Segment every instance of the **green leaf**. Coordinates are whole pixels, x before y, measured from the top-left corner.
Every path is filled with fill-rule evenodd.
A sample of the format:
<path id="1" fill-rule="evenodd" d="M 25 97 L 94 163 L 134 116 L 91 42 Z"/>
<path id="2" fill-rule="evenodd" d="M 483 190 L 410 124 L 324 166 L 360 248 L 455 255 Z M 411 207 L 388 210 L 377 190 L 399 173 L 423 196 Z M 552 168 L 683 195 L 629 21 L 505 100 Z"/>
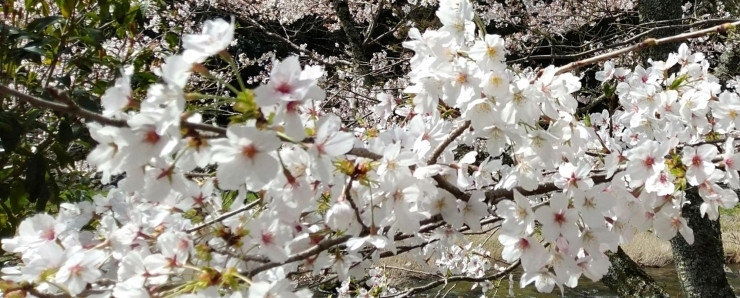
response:
<path id="1" fill-rule="evenodd" d="M 607 83 L 603 85 L 604 96 L 607 98 L 611 98 L 616 90 L 616 86 L 612 84 L 608 83 Z"/>
<path id="2" fill-rule="evenodd" d="M 23 135 L 22 125 L 20 123 L 13 114 L 8 113 L 0 114 L 0 144 L 7 153 L 11 152 L 15 150 L 19 144 Z"/>
<path id="3" fill-rule="evenodd" d="M 33 12 L 35 7 L 38 2 L 38 0 L 25 0 L 25 7 L 26 11 Z"/>
<path id="4" fill-rule="evenodd" d="M 82 107 L 88 110 L 93 111 L 97 113 L 101 112 L 102 110 L 101 106 L 95 101 L 91 99 L 90 99 L 88 95 L 83 95 L 75 94 L 77 99 L 77 103 Z"/>
<path id="5" fill-rule="evenodd" d="M 110 16 L 110 1 L 108 0 L 98 0 L 98 5 L 100 9 L 99 15 L 102 23 L 105 23 Z"/>
<path id="6" fill-rule="evenodd" d="M 10 209 L 14 214 L 11 215 L 16 215 L 21 212 L 23 207 L 29 203 L 28 199 L 28 195 L 25 189 L 23 181 L 19 180 L 14 180 L 10 188 L 9 205 Z"/>
<path id="7" fill-rule="evenodd" d="M 69 39 L 73 41 L 75 40 L 79 40 L 85 43 L 87 46 L 95 48 L 100 48 L 105 39 L 105 37 L 101 31 L 97 29 L 84 28 L 75 33 L 78 35 L 73 37 Z M 99 59 L 97 62 L 100 63 Z"/>
<path id="8" fill-rule="evenodd" d="M 34 54 L 41 56 L 46 56 L 46 51 L 41 47 L 37 45 L 27 45 L 23 47 L 22 50 L 29 53 Z"/>
<path id="9" fill-rule="evenodd" d="M 688 79 L 688 75 L 686 74 L 684 74 L 675 79 L 667 89 L 672 90 L 676 90 Z"/>
<path id="10" fill-rule="evenodd" d="M 27 30 L 38 32 L 42 31 L 43 30 L 47 27 L 60 21 L 63 18 L 60 16 L 50 16 L 48 17 L 44 17 L 38 18 L 30 22 L 27 26 Z"/>
<path id="11" fill-rule="evenodd" d="M 42 14 L 45 16 L 49 16 L 51 13 L 50 5 L 49 5 L 48 1 L 42 0 L 40 1 L 39 1 L 42 5 Z"/>
<path id="12" fill-rule="evenodd" d="M 39 152 L 30 157 L 27 163 L 26 168 L 25 187 L 29 196 L 28 200 L 35 203 L 41 196 L 46 187 L 45 183 L 45 179 L 47 168 L 46 162 L 41 152 Z"/>
<path id="13" fill-rule="evenodd" d="M 56 206 L 58 206 L 60 202 L 59 203 L 60 191 L 59 186 L 54 176 L 50 172 L 49 177 L 49 178 L 47 183 L 50 194 L 48 198 L 52 199 L 52 203 Z M 37 202 L 37 207 L 38 209 L 39 205 Z"/>
<path id="14" fill-rule="evenodd" d="M 113 14 L 115 19 L 120 25 L 125 25 L 125 21 L 126 15 L 130 8 L 130 2 L 128 1 L 118 1 L 115 3 L 114 12 Z"/>
<path id="15" fill-rule="evenodd" d="M 61 11 L 62 15 L 66 18 L 69 18 L 74 11 L 77 4 L 77 0 L 56 0 L 57 5 Z"/>
<path id="16" fill-rule="evenodd" d="M 137 81 L 134 83 L 146 85 L 148 89 L 148 85 L 155 83 L 159 80 L 159 78 L 153 74 L 149 72 L 138 72 L 133 75 L 132 81 Z"/>
<path id="17" fill-rule="evenodd" d="M 69 75 L 64 75 L 66 76 L 61 76 L 56 78 L 56 82 L 66 87 L 70 87 L 71 85 L 71 76 Z"/>
<path id="18" fill-rule="evenodd" d="M 71 126 L 67 120 L 64 120 L 59 122 L 58 130 L 58 134 L 57 134 L 59 142 L 66 145 L 67 144 L 74 140 L 74 137 Z"/>
<path id="19" fill-rule="evenodd" d="M 39 197 L 37 201 L 36 202 L 36 208 L 35 208 L 37 212 L 43 212 L 45 209 L 47 203 L 51 195 L 51 192 L 47 184 L 45 183 L 40 191 Z"/>
<path id="20" fill-rule="evenodd" d="M 175 33 L 170 31 L 170 32 L 165 33 L 165 40 L 171 48 L 177 48 L 177 47 L 179 44 L 179 40 L 180 40 L 179 36 Z"/>
<path id="21" fill-rule="evenodd" d="M 42 115 L 43 111 L 39 109 L 31 109 L 27 114 L 24 122 L 26 126 L 30 126 L 34 124 L 38 118 Z"/>
<path id="22" fill-rule="evenodd" d="M 55 160 L 60 168 L 65 168 L 70 167 L 74 165 L 74 161 L 67 150 L 65 149 L 68 147 L 64 146 L 64 147 L 58 143 L 52 146 L 51 149 L 54 153 L 56 156 Z"/>

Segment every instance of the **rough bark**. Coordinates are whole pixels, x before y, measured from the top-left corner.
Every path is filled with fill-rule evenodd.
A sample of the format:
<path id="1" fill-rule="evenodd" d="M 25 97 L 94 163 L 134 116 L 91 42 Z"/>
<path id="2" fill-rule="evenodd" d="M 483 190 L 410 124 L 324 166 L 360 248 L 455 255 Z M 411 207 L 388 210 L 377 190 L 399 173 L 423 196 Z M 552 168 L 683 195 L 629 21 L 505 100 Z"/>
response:
<path id="1" fill-rule="evenodd" d="M 346 0 L 333 0 L 332 3 L 338 19 L 340 21 L 341 27 L 348 39 L 353 57 L 361 74 L 367 74 L 369 70 L 368 64 L 369 58 L 363 46 L 363 38 L 360 32 L 356 27 L 347 2 Z"/>
<path id="2" fill-rule="evenodd" d="M 695 188 L 686 192 L 686 197 L 690 204 L 685 205 L 682 209 L 682 215 L 687 221 L 689 226 L 693 231 L 695 239 L 693 244 L 689 245 L 679 233 L 670 242 L 672 247 L 675 265 L 682 288 L 687 298 L 711 297 L 715 298 L 726 297 L 735 297 L 724 270 L 724 253 L 719 219 L 714 221 L 701 217 L 699 207 L 703 201 Z"/>
<path id="3" fill-rule="evenodd" d="M 640 266 L 629 257 L 620 247 L 617 252 L 613 253 L 609 252 L 606 254 L 611 262 L 611 266 L 607 274 L 601 280 L 604 284 L 621 297 L 627 298 L 632 297 L 637 298 L 670 297 L 661 286 L 657 284 L 653 278 L 640 268 Z"/>
<path id="4" fill-rule="evenodd" d="M 699 207 L 703 201 L 695 188 L 686 192 L 686 197 L 690 204 L 685 205 L 682 209 L 682 215 L 688 222 L 688 226 L 693 229 L 695 239 L 693 244 L 689 245 L 682 236 L 678 235 L 670 241 L 672 248 L 676 270 L 684 292 L 687 298 L 700 297 L 735 297 L 724 272 L 724 254 L 719 220 L 713 221 L 701 217 Z M 682 0 L 638 0 L 638 9 L 641 23 L 681 19 L 682 15 Z M 676 45 L 672 44 L 667 44 L 651 48 L 644 59 L 650 58 L 658 60 L 665 60 L 671 52 L 675 51 Z M 679 33 L 678 27 L 653 31 L 649 36 L 658 38 Z M 702 9 L 697 9 L 697 13 L 705 13 L 713 7 L 712 3 L 705 3 L 700 5 Z"/>
<path id="5" fill-rule="evenodd" d="M 698 1 L 698 3 L 694 2 L 695 6 L 694 9 L 694 17 L 698 18 L 706 14 L 716 13 L 717 9 L 717 5 L 716 0 L 700 0 L 702 1 Z"/>
<path id="6" fill-rule="evenodd" d="M 641 24 L 645 24 L 660 21 L 664 21 L 659 24 L 653 25 L 649 27 L 663 27 L 668 25 L 680 23 L 682 16 L 682 0 L 638 0 L 638 11 Z M 664 44 L 658 46 L 652 47 L 646 50 L 645 55 L 645 61 L 648 57 L 656 60 L 663 60 L 667 59 L 669 53 L 676 51 L 677 44 Z M 655 30 L 647 35 L 648 37 L 659 38 L 677 34 L 681 31 L 680 28 L 664 28 Z M 669 20 L 676 20 L 672 22 L 664 22 Z"/>
<path id="7" fill-rule="evenodd" d="M 725 48 L 720 56 L 719 61 L 714 71 L 714 75 L 719 79 L 721 84 L 724 85 L 729 80 L 737 76 L 740 76 L 740 37 L 736 34 L 730 34 L 725 43 Z"/>

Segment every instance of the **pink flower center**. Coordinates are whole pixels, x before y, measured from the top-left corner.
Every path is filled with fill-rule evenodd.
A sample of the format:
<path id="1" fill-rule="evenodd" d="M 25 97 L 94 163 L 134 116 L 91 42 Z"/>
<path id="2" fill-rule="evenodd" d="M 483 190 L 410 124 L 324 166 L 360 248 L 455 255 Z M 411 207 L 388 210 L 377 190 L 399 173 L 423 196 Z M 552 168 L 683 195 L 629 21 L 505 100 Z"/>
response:
<path id="1" fill-rule="evenodd" d="M 573 186 L 576 186 L 578 181 L 580 180 L 576 175 L 575 173 L 572 173 L 570 178 L 569 179 L 569 184 Z"/>
<path id="2" fill-rule="evenodd" d="M 644 160 L 644 165 L 648 167 L 652 167 L 655 163 L 655 159 L 653 157 L 649 156 Z"/>
<path id="3" fill-rule="evenodd" d="M 680 229 L 681 223 L 679 219 L 680 218 L 675 217 L 673 218 L 672 219 L 672 227 L 676 230 Z"/>
<path id="4" fill-rule="evenodd" d="M 554 222 L 560 225 L 564 224 L 566 221 L 566 220 L 565 216 L 563 212 L 559 212 L 554 214 Z"/>
<path id="5" fill-rule="evenodd" d="M 84 269 L 84 267 L 78 264 L 73 266 L 70 269 L 70 275 L 77 276 L 81 274 L 81 273 Z"/>
<path id="6" fill-rule="evenodd" d="M 283 82 L 281 83 L 279 83 L 276 88 L 276 91 L 282 94 L 290 94 L 292 91 L 292 87 L 290 84 Z"/>
<path id="7" fill-rule="evenodd" d="M 668 183 L 668 179 L 666 174 L 664 173 L 666 172 L 661 172 L 661 175 L 660 173 L 659 179 L 660 183 L 664 184 Z"/>
<path id="8" fill-rule="evenodd" d="M 274 234 L 270 232 L 262 232 L 261 235 L 261 239 L 264 244 L 273 244 L 274 242 Z"/>
<path id="9" fill-rule="evenodd" d="M 286 106 L 286 111 L 289 113 L 302 114 L 300 107 L 301 107 L 301 103 L 298 101 L 290 101 Z"/>
<path id="10" fill-rule="evenodd" d="M 194 205 L 202 205 L 204 203 L 205 199 L 205 198 L 201 192 L 198 196 L 194 196 L 193 198 L 194 202 Z"/>
<path id="11" fill-rule="evenodd" d="M 530 246 L 530 244 L 528 240 L 524 238 L 522 238 L 518 241 L 517 246 L 522 250 L 527 250 Z"/>
<path id="12" fill-rule="evenodd" d="M 150 130 L 145 134 L 143 142 L 152 144 L 156 144 L 160 139 L 161 138 L 154 130 Z"/>
<path id="13" fill-rule="evenodd" d="M 702 160 L 700 156 L 696 155 L 692 157 L 692 165 L 695 166 L 700 166 L 702 164 Z"/>
<path id="14" fill-rule="evenodd" d="M 53 229 L 51 229 L 43 231 L 42 236 L 41 238 L 45 240 L 51 241 L 56 239 L 55 233 Z"/>
<path id="15" fill-rule="evenodd" d="M 257 148 L 253 145 L 251 145 L 243 147 L 242 151 L 242 155 L 247 158 L 250 159 L 254 158 L 254 157 L 258 152 Z"/>
<path id="16" fill-rule="evenodd" d="M 178 242 L 178 248 L 181 250 L 185 250 L 189 248 L 190 246 L 189 242 L 187 240 L 181 239 Z"/>
<path id="17" fill-rule="evenodd" d="M 317 144 L 315 145 L 317 150 L 320 156 L 321 155 L 322 155 L 326 153 L 325 150 L 324 145 L 322 142 L 321 144 Z"/>

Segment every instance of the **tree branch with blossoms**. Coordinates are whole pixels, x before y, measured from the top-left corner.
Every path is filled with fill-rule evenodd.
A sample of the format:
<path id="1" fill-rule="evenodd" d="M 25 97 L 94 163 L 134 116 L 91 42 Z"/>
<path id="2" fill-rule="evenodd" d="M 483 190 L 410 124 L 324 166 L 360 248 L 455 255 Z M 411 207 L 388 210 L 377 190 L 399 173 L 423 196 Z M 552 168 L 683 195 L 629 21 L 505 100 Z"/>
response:
<path id="1" fill-rule="evenodd" d="M 726 32 L 735 28 L 740 25 L 740 21 L 734 21 L 725 23 L 704 29 L 672 36 L 657 39 L 653 38 L 649 38 L 643 41 L 621 49 L 593 57 L 570 63 L 564 66 L 558 67 L 554 74 L 559 74 L 575 70 L 584 66 L 607 61 L 630 52 L 639 51 L 649 47 L 665 44 L 667 44 L 684 41 L 694 38 L 703 37 L 715 33 L 719 33 Z M 540 71 L 538 75 L 543 74 Z"/>
<path id="2" fill-rule="evenodd" d="M 336 273 L 340 295 L 349 295 L 349 283 L 367 276 L 365 269 L 380 270 L 380 259 L 400 254 L 417 256 L 438 280 L 400 292 L 381 278 L 368 278 L 376 297 L 410 296 L 449 282 L 466 281 L 479 283 L 484 293 L 494 286 L 490 283 L 521 265 L 523 287 L 533 283 L 540 293 L 571 286 L 582 276 L 598 281 L 610 266 L 606 253 L 626 243 L 625 230 L 636 228 L 667 240 L 679 235 L 692 243 L 693 234 L 680 213 L 684 191 L 695 186 L 703 198 L 702 215 L 717 220 L 720 207 L 731 208 L 739 200 L 731 188 L 740 188 L 738 156 L 734 139 L 740 120 L 740 97 L 717 86 L 702 53 L 691 53 L 685 46 L 651 68 L 618 69 L 607 60 L 651 46 L 726 31 L 740 23 L 732 23 L 660 39 L 654 39 L 563 66 L 550 66 L 537 74 L 507 69 L 505 41 L 478 28 L 471 2 L 442 3 L 436 14 L 443 26 L 437 30 L 411 30 L 404 46 L 414 52 L 405 93 L 412 95 L 402 121 L 365 130 L 349 131 L 337 115 L 317 113 L 328 97 L 318 83 L 325 71 L 319 66 L 301 66 L 297 55 L 273 62 L 269 81 L 252 90 L 240 90 L 210 75 L 204 64 L 210 58 L 232 59 L 225 50 L 233 40 L 235 23 L 222 20 L 206 21 L 201 33 L 183 35 L 183 52 L 163 59 L 158 80 L 132 108 L 131 74 L 124 71 L 101 98 L 103 109 L 100 114 L 84 109 L 59 90 L 49 89 L 49 101 L 0 84 L 0 92 L 32 105 L 84 118 L 96 145 L 86 160 L 108 181 L 112 175 L 127 174 L 113 189 L 89 202 L 65 205 L 56 215 L 37 214 L 23 222 L 16 237 L 2 240 L 4 250 L 21 255 L 22 263 L 3 277 L 18 284 L 32 284 L 39 295 L 81 295 L 91 290 L 118 297 L 147 297 L 167 292 L 203 297 L 270 296 L 310 297 L 308 290 L 298 290 L 288 277 L 301 273 Z M 222 128 L 201 123 L 202 114 L 186 109 L 187 98 L 208 95 L 184 93 L 193 71 L 227 86 L 260 115 Z M 581 89 L 580 79 L 569 72 L 583 65 L 607 62 L 596 76 L 619 101 L 622 108 L 589 115 L 589 123 L 576 117 L 579 106 L 573 94 Z M 455 244 L 466 236 L 461 232 L 484 233 L 490 224 L 500 227 L 498 240 L 504 247 L 501 259 L 511 265 L 498 271 L 482 246 Z M 371 116 L 386 120 L 400 109 L 390 95 L 381 99 Z M 346 1 L 334 1 L 345 22 L 350 11 Z M 186 174 L 215 167 L 215 178 Z M 463 145 L 475 148 L 459 157 L 451 152 Z M 112 283 L 100 284 L 103 276 Z"/>

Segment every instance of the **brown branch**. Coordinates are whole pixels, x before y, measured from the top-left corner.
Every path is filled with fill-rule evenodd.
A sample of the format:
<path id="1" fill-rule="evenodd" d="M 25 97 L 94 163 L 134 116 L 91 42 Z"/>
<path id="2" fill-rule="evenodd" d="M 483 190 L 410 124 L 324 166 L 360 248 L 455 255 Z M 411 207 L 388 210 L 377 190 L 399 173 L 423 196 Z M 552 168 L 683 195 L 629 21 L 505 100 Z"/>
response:
<path id="1" fill-rule="evenodd" d="M 290 256 L 286 261 L 282 262 L 271 262 L 258 267 L 248 272 L 246 276 L 250 278 L 261 272 L 280 266 L 305 259 L 314 255 L 316 255 L 323 251 L 330 249 L 330 248 L 343 243 L 347 241 L 353 237 L 350 235 L 346 235 L 338 238 L 323 240 L 318 244 L 304 251 Z"/>
<path id="2" fill-rule="evenodd" d="M 379 18 L 384 9 L 384 1 L 386 0 L 379 0 L 374 17 L 372 18 L 368 27 L 365 33 L 365 37 L 363 41 L 363 45 L 367 45 L 369 44 L 369 40 L 379 21 Z"/>
<path id="3" fill-rule="evenodd" d="M 689 39 L 701 37 L 714 33 L 725 32 L 739 25 L 740 25 L 740 21 L 735 21 L 737 22 L 728 23 L 700 30 L 657 39 L 653 38 L 649 38 L 643 41 L 628 47 L 593 57 L 573 62 L 557 68 L 555 74 L 559 74 L 577 69 L 587 65 L 598 63 L 623 55 L 630 52 L 639 51 L 647 48 L 670 43 L 688 40 Z M 540 70 L 537 75 L 537 78 L 542 75 L 544 70 Z"/>
<path id="4" fill-rule="evenodd" d="M 360 33 L 355 26 L 351 12 L 349 8 L 347 0 L 332 0 L 331 2 L 336 14 L 336 15 L 347 38 L 352 52 L 352 57 L 355 61 L 358 69 L 361 74 L 365 74 L 371 71 L 368 67 L 369 56 L 363 45 L 363 39 Z"/>
<path id="5" fill-rule="evenodd" d="M 14 89 L 10 88 L 4 84 L 0 84 L 0 94 L 4 94 L 12 96 L 23 102 L 28 103 L 38 108 L 42 108 L 72 115 L 82 119 L 110 126 L 119 127 L 129 127 L 128 123 L 124 120 L 115 119 L 109 118 L 97 113 L 80 107 L 76 104 L 64 94 L 57 90 L 51 89 L 49 93 L 51 97 L 60 102 L 52 101 L 29 95 Z M 219 136 L 226 136 L 226 128 L 203 124 L 193 123 L 182 120 L 181 126 L 187 128 L 215 133 Z"/>
<path id="6" fill-rule="evenodd" d="M 541 183 L 535 190 L 526 190 L 520 187 L 515 187 L 511 190 L 501 189 L 494 189 L 485 192 L 485 197 L 487 201 L 494 205 L 506 199 L 513 200 L 513 192 L 514 190 L 518 191 L 521 195 L 526 196 L 542 195 L 554 191 L 561 190 L 552 182 Z M 615 175 L 609 178 L 606 177 L 606 174 L 599 174 L 590 176 L 595 185 L 611 181 Z M 613 174 L 615 174 L 623 170 L 621 167 Z"/>
<path id="7" fill-rule="evenodd" d="M 124 120 L 114 119 L 106 117 L 102 115 L 78 106 L 65 94 L 53 89 L 53 92 L 49 92 L 51 96 L 59 102 L 52 101 L 29 95 L 9 87 L 0 83 L 0 94 L 4 94 L 12 96 L 23 102 L 28 103 L 36 107 L 55 111 L 72 115 L 82 119 L 110 126 L 119 127 L 129 127 L 128 123 Z M 182 127 L 200 131 L 204 131 L 213 133 L 218 137 L 224 137 L 226 134 L 226 128 L 204 124 L 187 122 L 183 120 L 181 124 Z M 382 155 L 371 152 L 364 148 L 353 148 L 346 154 L 378 160 L 382 158 Z M 290 140 L 281 139 L 285 142 Z M 301 144 L 305 146 L 309 144 Z"/>
<path id="8" fill-rule="evenodd" d="M 189 233 L 197 231 L 207 227 L 215 223 L 217 223 L 234 216 L 242 212 L 244 212 L 253 208 L 261 202 L 263 198 L 258 198 L 258 199 L 242 207 L 232 211 L 223 214 L 213 219 L 203 223 L 195 227 L 186 230 L 187 233 Z"/>
<path id="9" fill-rule="evenodd" d="M 83 119 L 100 123 L 106 125 L 121 127 L 128 126 L 126 121 L 113 119 L 109 118 L 88 110 L 79 108 L 71 107 L 67 104 L 50 101 L 29 95 L 8 87 L 4 84 L 0 84 L 0 94 L 4 94 L 12 96 L 23 102 L 28 103 L 36 107 L 52 110 L 59 112 L 71 114 Z"/>
<path id="10" fill-rule="evenodd" d="M 412 297 L 412 295 L 428 290 L 432 289 L 450 282 L 457 282 L 461 281 L 472 282 L 480 282 L 494 280 L 503 277 L 510 273 L 514 270 L 520 265 L 520 261 L 518 260 L 502 271 L 489 275 L 481 277 L 455 276 L 439 279 L 421 286 L 411 288 L 405 291 L 398 294 L 388 296 L 384 296 L 383 298 L 398 297 Z"/>
<path id="11" fill-rule="evenodd" d="M 366 231 L 369 229 L 368 228 L 362 220 L 361 214 L 359 209 L 357 205 L 354 201 L 351 196 L 351 192 L 352 182 L 355 180 L 351 177 L 350 177 L 344 187 L 342 194 L 344 197 L 349 203 L 354 212 L 356 218 L 358 222 L 362 228 L 362 231 Z"/>
<path id="12" fill-rule="evenodd" d="M 440 174 L 437 174 L 432 177 L 437 184 L 438 187 L 447 191 L 457 198 L 466 202 L 467 202 L 470 196 L 469 194 L 462 191 L 456 186 L 444 179 Z"/>
<path id="13" fill-rule="evenodd" d="M 638 39 L 648 35 L 658 30 L 673 28 L 689 28 L 698 27 L 706 25 L 711 25 L 722 24 L 730 22 L 738 21 L 738 19 L 711 19 L 694 22 L 694 23 L 655 27 L 631 37 L 623 41 L 617 42 L 601 47 L 572 54 L 554 55 L 532 55 L 522 58 L 506 61 L 507 64 L 512 64 L 530 60 L 574 59 L 579 59 L 597 52 L 627 45 Z M 555 47 L 561 47 L 582 48 L 583 46 L 550 45 L 549 45 L 547 46 L 540 46 L 534 47 L 534 50 Z M 667 20 L 666 22 L 671 22 L 676 20 Z M 661 22 L 652 22 L 656 24 Z"/>
<path id="14" fill-rule="evenodd" d="M 471 124 L 470 120 L 464 122 L 461 126 L 452 131 L 448 137 L 441 143 L 435 148 L 427 162 L 430 165 L 435 164 L 440 155 L 444 152 L 449 145 L 469 128 Z"/>

